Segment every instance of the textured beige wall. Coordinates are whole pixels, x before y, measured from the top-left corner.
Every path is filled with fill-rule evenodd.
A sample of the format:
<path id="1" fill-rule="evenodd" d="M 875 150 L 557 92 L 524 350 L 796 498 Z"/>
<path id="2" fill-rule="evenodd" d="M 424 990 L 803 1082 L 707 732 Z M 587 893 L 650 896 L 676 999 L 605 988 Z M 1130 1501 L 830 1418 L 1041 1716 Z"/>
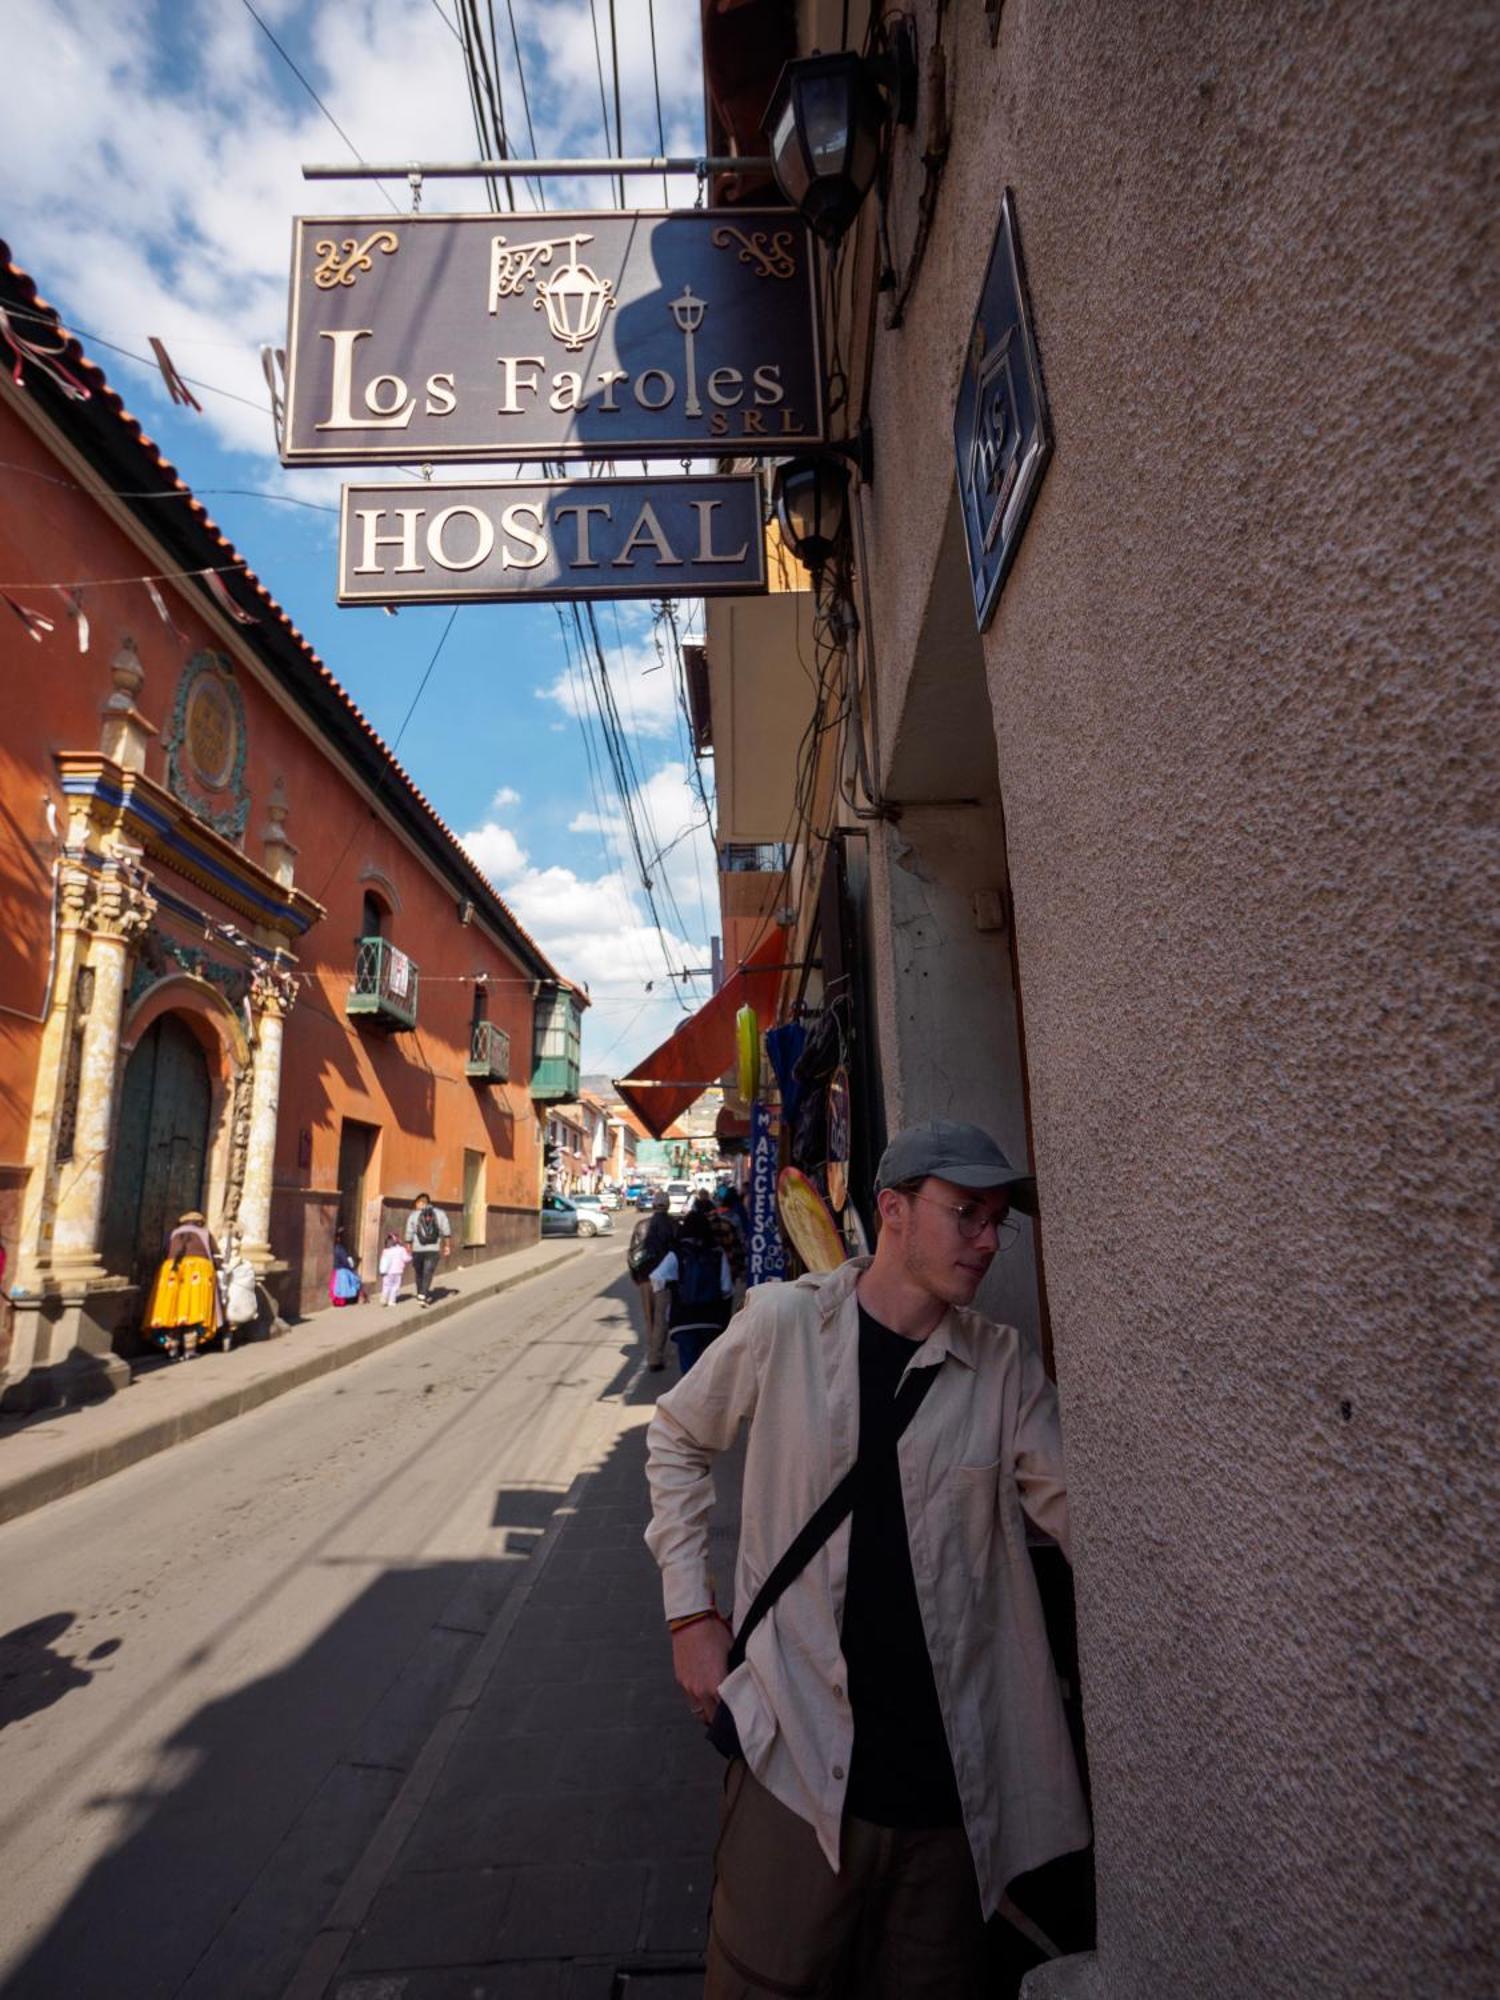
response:
<path id="1" fill-rule="evenodd" d="M 900 717 L 950 498 L 952 393 L 1005 181 L 1016 193 L 1058 452 L 984 649 L 1009 838 L 1052 1313 L 1079 1529 L 1079 1599 L 1099 1834 L 1102 1973 L 1111 1999 L 1495 1992 L 1495 1475 L 1495 665 L 1494 108 L 1500 96 L 1494 9 L 1391 0 L 1133 6 L 1008 0 L 993 52 L 977 0 L 947 10 L 956 138 L 928 261 L 904 331 L 879 335 L 873 413 L 882 467 L 869 522 L 885 717 Z"/>

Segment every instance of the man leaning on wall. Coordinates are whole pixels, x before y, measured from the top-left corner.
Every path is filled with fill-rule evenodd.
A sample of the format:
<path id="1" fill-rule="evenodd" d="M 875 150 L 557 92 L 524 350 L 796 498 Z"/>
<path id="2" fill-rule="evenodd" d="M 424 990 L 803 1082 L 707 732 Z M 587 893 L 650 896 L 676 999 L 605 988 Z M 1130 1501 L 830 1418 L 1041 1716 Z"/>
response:
<path id="1" fill-rule="evenodd" d="M 648 1435 L 653 1517 L 646 1538 L 661 1568 L 676 1680 L 728 1755 L 708 1947 L 707 2000 L 753 2000 L 792 1992 L 816 2000 L 979 2000 L 983 1927 L 1012 1879 L 1088 1842 L 1089 1826 L 1027 1547 L 1023 1513 L 1068 1550 L 1068 1516 L 1055 1393 L 1031 1344 L 967 1309 L 1033 1184 L 977 1126 L 944 1121 L 907 1129 L 891 1141 L 877 1171 L 878 1249 L 832 1273 L 760 1288 L 702 1361 L 659 1402 Z M 732 1444 L 742 1422 L 749 1423 L 736 1583 L 737 1646 L 713 1602 L 707 1539 L 712 1457 Z M 771 1574 L 817 1513 L 792 1562 L 790 1581 Z M 752 1604 L 782 1585 L 772 1609 Z"/>

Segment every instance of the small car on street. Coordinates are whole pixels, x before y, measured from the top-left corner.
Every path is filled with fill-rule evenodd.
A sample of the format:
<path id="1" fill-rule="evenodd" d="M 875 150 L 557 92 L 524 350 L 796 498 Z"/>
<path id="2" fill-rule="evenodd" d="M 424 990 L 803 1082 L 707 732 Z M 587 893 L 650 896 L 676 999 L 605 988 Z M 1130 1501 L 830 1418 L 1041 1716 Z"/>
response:
<path id="1" fill-rule="evenodd" d="M 596 1194 L 576 1194 L 569 1198 L 577 1215 L 577 1234 L 589 1237 L 613 1232 L 613 1220 L 608 1210 L 604 1207 L 600 1196 Z"/>
<path id="2" fill-rule="evenodd" d="M 562 1195 L 549 1192 L 543 1196 L 541 1207 L 541 1233 L 543 1237 L 576 1235 L 581 1233 L 580 1217 L 572 1202 Z"/>

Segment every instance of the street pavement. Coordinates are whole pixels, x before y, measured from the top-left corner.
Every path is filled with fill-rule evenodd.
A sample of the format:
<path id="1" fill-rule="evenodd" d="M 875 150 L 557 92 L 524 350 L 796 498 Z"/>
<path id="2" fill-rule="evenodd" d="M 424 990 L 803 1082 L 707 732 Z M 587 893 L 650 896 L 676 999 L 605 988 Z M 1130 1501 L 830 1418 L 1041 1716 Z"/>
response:
<path id="1" fill-rule="evenodd" d="M 326 1992 L 351 2000 L 446 1994 L 682 1996 L 700 1957 L 719 1766 L 673 1690 L 653 1566 L 644 1550 L 643 1434 L 657 1377 L 644 1376 L 621 1246 L 607 1240 L 537 1282 L 471 1305 L 339 1371 L 0 1529 L 0 1990 L 23 1999 L 69 1993 L 245 2000 Z M 717 1523 L 727 1582 L 734 1523 Z"/>
<path id="2" fill-rule="evenodd" d="M 657 1571 L 641 1539 L 646 1522 L 645 1431 L 657 1389 L 676 1379 L 671 1362 L 665 1377 L 638 1375 L 626 1398 L 631 1415 L 595 1472 L 579 1481 L 555 1516 L 540 1550 L 445 1720 L 439 1752 L 392 1812 L 370 1859 L 336 1901 L 286 2000 L 685 2000 L 701 1990 L 713 1843 L 724 1768 L 672 1682 Z M 721 1601 L 728 1601 L 734 1559 L 741 1452 L 721 1461 L 710 1534 Z"/>

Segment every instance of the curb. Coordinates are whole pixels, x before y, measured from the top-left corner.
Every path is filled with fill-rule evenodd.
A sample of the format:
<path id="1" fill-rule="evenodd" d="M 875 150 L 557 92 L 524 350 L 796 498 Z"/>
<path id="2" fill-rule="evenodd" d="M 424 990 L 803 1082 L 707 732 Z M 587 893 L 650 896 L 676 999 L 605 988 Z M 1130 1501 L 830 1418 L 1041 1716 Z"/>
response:
<path id="1" fill-rule="evenodd" d="M 257 1408 L 297 1388 L 384 1349 L 415 1331 L 552 1271 L 583 1253 L 575 1244 L 545 1262 L 498 1277 L 483 1286 L 375 1326 L 341 1347 L 306 1355 L 276 1373 L 239 1385 L 227 1385 L 221 1393 L 194 1409 L 148 1423 L 128 1435 L 85 1449 L 66 1461 L 33 1469 L 8 1482 L 0 1481 L 0 1526 Z"/>

